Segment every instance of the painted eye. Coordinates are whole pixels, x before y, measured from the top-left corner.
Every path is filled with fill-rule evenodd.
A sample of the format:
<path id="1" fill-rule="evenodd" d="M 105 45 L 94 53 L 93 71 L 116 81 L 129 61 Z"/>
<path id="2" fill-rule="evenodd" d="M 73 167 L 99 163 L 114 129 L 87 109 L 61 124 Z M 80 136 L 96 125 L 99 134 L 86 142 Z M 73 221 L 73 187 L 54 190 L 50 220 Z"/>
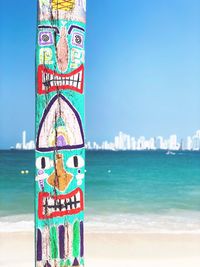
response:
<path id="1" fill-rule="evenodd" d="M 73 156 L 68 159 L 66 165 L 67 163 L 67 167 L 72 168 L 80 168 L 84 166 L 84 159 L 80 156 L 76 155 L 74 156 Z"/>
<path id="2" fill-rule="evenodd" d="M 47 157 L 39 157 L 38 159 L 37 157 L 36 164 L 37 169 L 48 169 L 52 167 L 53 167 L 53 161 Z"/>
<path id="3" fill-rule="evenodd" d="M 44 42 L 46 42 L 50 39 L 48 35 L 47 34 L 43 34 L 41 38 Z"/>
<path id="4" fill-rule="evenodd" d="M 75 35 L 75 40 L 77 44 L 81 44 L 82 40 L 80 35 Z"/>
<path id="5" fill-rule="evenodd" d="M 39 45 L 42 46 L 53 45 L 54 41 L 53 33 L 51 32 L 44 31 L 40 31 L 39 33 L 38 40 Z"/>
<path id="6" fill-rule="evenodd" d="M 84 38 L 84 36 L 80 33 L 75 32 L 74 34 L 73 32 L 72 44 L 76 46 L 81 47 L 83 48 Z"/>

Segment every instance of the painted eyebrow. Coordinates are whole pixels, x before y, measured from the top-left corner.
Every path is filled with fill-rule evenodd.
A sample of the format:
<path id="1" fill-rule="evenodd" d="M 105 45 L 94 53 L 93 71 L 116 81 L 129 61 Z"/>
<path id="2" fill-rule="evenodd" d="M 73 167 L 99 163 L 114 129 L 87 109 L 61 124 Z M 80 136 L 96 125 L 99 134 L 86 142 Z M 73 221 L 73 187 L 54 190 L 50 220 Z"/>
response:
<path id="1" fill-rule="evenodd" d="M 58 35 L 60 32 L 59 33 L 59 28 L 55 26 L 41 25 L 39 25 L 38 28 L 40 29 L 44 28 L 45 29 L 51 29 L 55 30 L 55 31 Z"/>
<path id="2" fill-rule="evenodd" d="M 68 34 L 72 34 L 71 33 L 73 29 L 74 28 L 84 31 L 85 31 L 84 28 L 74 25 L 71 25 L 68 31 Z"/>

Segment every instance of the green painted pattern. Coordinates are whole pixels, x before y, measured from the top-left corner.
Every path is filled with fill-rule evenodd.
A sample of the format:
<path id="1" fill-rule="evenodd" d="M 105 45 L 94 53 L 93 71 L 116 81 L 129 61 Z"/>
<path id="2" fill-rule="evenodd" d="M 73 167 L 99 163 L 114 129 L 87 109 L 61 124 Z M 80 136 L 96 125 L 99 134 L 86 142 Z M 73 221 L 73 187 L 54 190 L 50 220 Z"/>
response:
<path id="1" fill-rule="evenodd" d="M 68 259 L 66 262 L 66 266 L 71 266 L 71 261 Z"/>
<path id="2" fill-rule="evenodd" d="M 79 255 L 80 239 L 80 229 L 79 222 L 76 221 L 74 224 L 73 229 L 73 255 L 74 257 L 78 257 Z"/>
<path id="3" fill-rule="evenodd" d="M 56 259 L 58 256 L 58 249 L 57 234 L 57 230 L 55 226 L 53 226 L 52 228 L 51 226 L 50 233 L 50 237 L 51 251 L 51 255 L 52 259 Z"/>

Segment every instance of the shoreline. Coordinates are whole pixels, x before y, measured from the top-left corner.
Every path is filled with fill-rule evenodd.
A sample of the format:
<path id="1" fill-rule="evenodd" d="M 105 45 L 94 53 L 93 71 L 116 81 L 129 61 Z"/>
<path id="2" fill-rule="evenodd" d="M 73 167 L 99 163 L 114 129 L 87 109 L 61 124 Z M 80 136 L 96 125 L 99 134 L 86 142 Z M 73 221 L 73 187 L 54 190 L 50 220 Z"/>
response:
<path id="1" fill-rule="evenodd" d="M 192 211 L 194 212 L 190 212 L 179 214 L 148 214 L 148 213 L 140 215 L 138 214 L 115 214 L 105 215 L 101 214 L 93 216 L 87 214 L 85 217 L 85 233 L 103 234 L 110 233 L 116 234 L 120 233 L 143 234 L 200 234 L 200 211 L 196 212 Z M 34 230 L 34 214 L 19 214 L 17 215 L 12 215 L 0 217 L 0 233 L 9 232 L 7 233 L 18 232 L 30 232 Z"/>
<path id="2" fill-rule="evenodd" d="M 102 266 L 107 267 L 129 266 L 146 267 L 170 267 L 196 267 L 200 265 L 200 234 L 195 233 L 181 234 L 146 233 L 86 233 L 85 236 L 85 262 L 87 267 L 98 267 Z M 9 267 L 13 266 L 20 267 L 34 266 L 34 236 L 33 232 L 24 232 L 0 233 L 0 241 L 1 245 L 0 256 L 0 267 Z"/>

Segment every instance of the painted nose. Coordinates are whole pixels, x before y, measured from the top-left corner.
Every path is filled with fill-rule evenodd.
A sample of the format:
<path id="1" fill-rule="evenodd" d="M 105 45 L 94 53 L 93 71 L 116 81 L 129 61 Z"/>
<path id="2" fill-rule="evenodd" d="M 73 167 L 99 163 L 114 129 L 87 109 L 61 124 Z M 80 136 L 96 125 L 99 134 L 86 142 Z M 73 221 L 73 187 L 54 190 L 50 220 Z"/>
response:
<path id="1" fill-rule="evenodd" d="M 60 39 L 57 45 L 57 58 L 58 68 L 61 72 L 65 72 L 67 70 L 68 62 L 68 50 L 67 35 L 66 29 L 64 26 L 61 28 Z"/>

